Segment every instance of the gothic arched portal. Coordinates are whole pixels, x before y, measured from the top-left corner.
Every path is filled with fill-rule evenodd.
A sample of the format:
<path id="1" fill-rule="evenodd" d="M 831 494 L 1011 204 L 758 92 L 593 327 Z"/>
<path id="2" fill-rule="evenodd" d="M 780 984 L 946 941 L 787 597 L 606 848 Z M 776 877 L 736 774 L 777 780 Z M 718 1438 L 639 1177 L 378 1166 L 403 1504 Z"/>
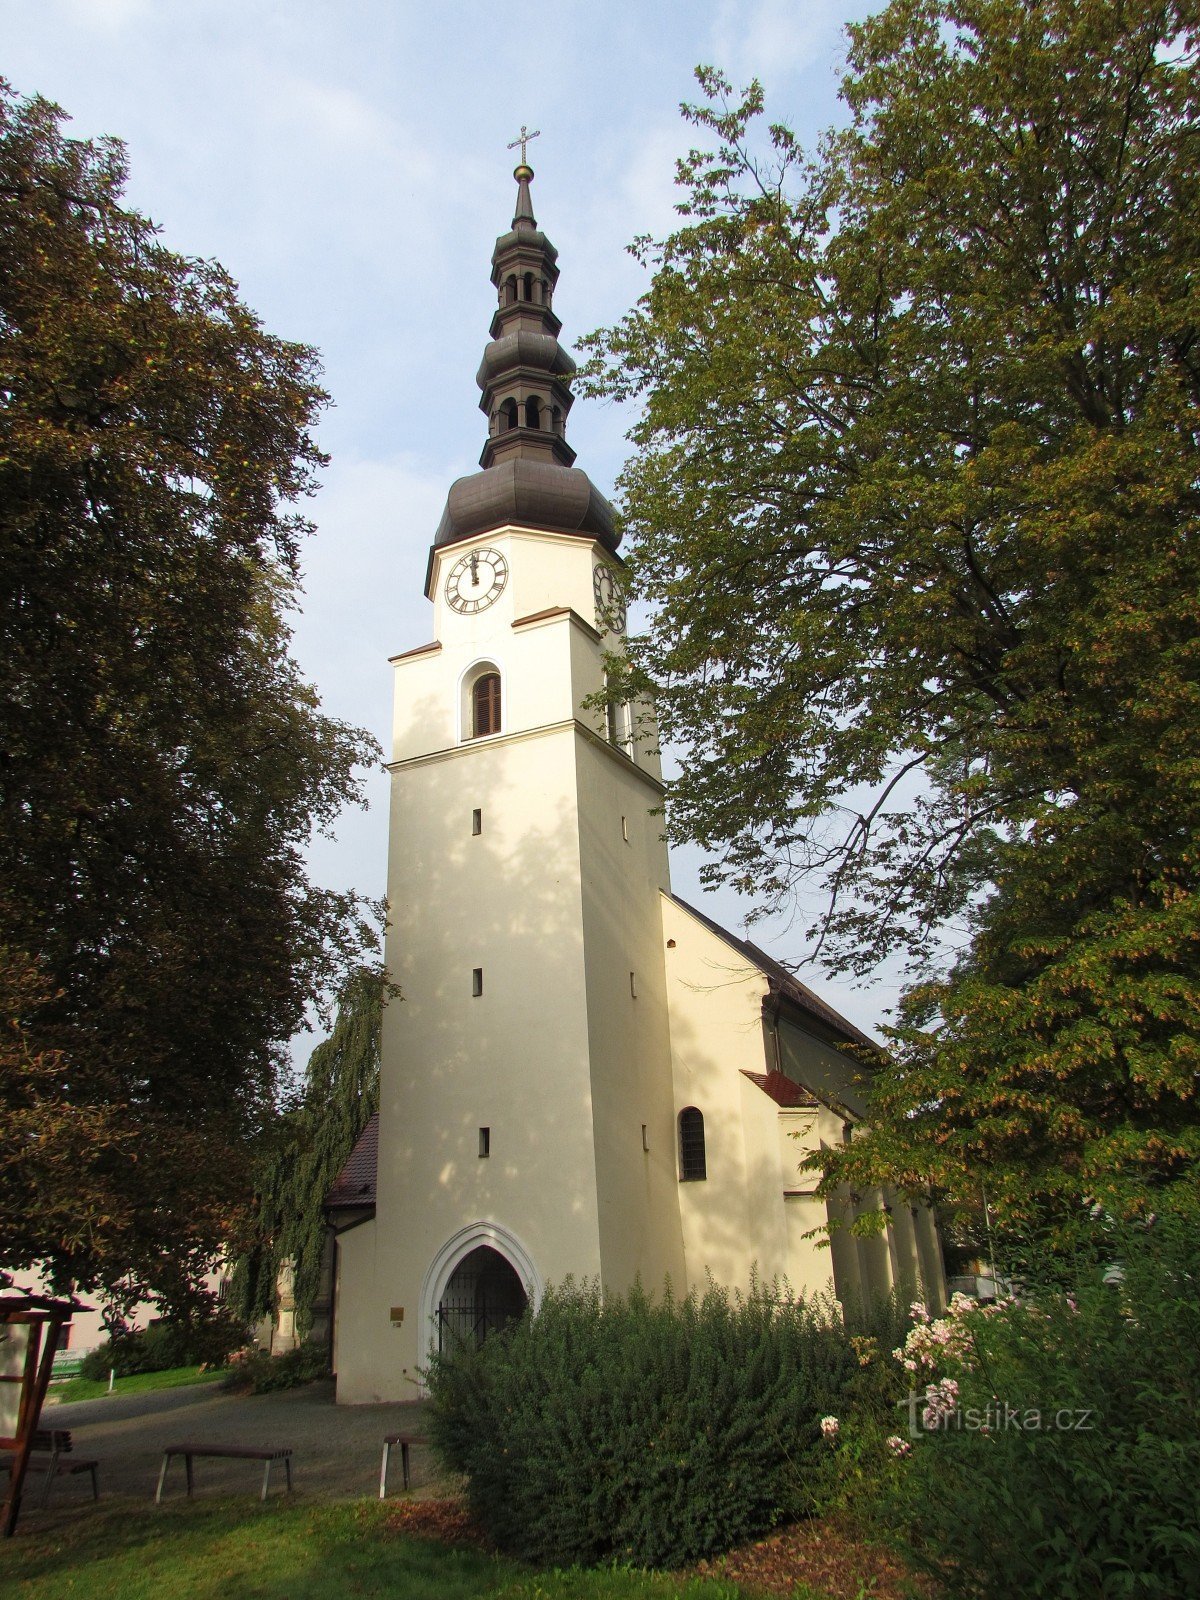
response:
<path id="1" fill-rule="evenodd" d="M 437 1307 L 438 1350 L 449 1351 L 459 1344 L 478 1345 L 490 1334 L 519 1318 L 527 1308 L 528 1298 L 518 1273 L 505 1257 L 488 1245 L 479 1245 L 461 1259 L 446 1283 Z"/>

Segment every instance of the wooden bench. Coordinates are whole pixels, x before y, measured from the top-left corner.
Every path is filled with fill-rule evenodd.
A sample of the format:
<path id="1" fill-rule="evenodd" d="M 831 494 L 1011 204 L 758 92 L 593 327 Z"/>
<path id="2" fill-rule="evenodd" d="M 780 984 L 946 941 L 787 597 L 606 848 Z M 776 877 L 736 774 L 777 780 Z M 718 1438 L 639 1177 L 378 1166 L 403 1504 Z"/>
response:
<path id="1" fill-rule="evenodd" d="M 184 1456 L 187 1494 L 190 1498 L 194 1492 L 193 1459 L 199 1457 L 262 1461 L 265 1465 L 260 1500 L 267 1500 L 271 1465 L 277 1461 L 283 1461 L 286 1472 L 287 1492 L 292 1491 L 291 1447 L 259 1447 L 199 1442 L 173 1444 L 165 1448 L 155 1499 L 156 1504 L 160 1503 L 170 1460 L 174 1456 Z"/>
<path id="2" fill-rule="evenodd" d="M 410 1485 L 410 1451 L 412 1446 L 427 1444 L 425 1436 L 413 1433 L 399 1432 L 385 1436 L 382 1459 L 379 1492 L 379 1499 L 386 1498 L 390 1449 L 398 1444 L 401 1452 L 403 1487 L 407 1491 Z"/>
<path id="3" fill-rule="evenodd" d="M 91 1477 L 94 1499 L 98 1501 L 98 1461 L 74 1456 L 72 1436 L 69 1430 L 37 1430 L 34 1435 L 33 1448 L 28 1464 L 30 1470 L 44 1471 L 46 1475 L 45 1485 L 38 1503 L 39 1509 L 48 1503 L 51 1487 L 56 1476 L 71 1475 L 87 1472 Z M 15 1454 L 9 1454 L 1 1463 L 11 1474 L 15 1461 Z"/>

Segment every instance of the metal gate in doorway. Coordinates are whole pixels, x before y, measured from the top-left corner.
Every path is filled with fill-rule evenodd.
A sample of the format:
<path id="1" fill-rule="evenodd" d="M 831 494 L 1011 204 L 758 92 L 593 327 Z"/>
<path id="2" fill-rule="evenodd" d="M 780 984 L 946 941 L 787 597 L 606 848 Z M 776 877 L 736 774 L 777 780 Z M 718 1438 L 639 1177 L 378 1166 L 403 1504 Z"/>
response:
<path id="1" fill-rule="evenodd" d="M 527 1298 L 520 1277 L 505 1258 L 489 1246 L 477 1246 L 459 1263 L 449 1281 L 437 1309 L 439 1350 L 447 1353 L 463 1342 L 477 1346 L 491 1333 L 520 1317 L 526 1308 Z"/>

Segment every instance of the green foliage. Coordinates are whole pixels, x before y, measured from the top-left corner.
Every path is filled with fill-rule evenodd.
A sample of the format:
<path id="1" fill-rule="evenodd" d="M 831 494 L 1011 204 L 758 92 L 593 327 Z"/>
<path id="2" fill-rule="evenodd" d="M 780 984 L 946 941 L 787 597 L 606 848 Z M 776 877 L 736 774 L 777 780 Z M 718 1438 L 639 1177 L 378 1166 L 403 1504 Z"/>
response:
<path id="1" fill-rule="evenodd" d="M 841 1313 L 852 1357 L 830 1415 L 837 1426 L 816 1461 L 812 1485 L 812 1499 L 833 1510 L 847 1511 L 858 1520 L 893 1480 L 900 1463 L 889 1443 L 901 1425 L 902 1407 L 910 1386 L 907 1375 L 892 1355 L 896 1348 L 903 1345 L 913 1325 L 912 1303 L 894 1290 L 888 1294 L 874 1294 L 844 1300 Z"/>
<path id="2" fill-rule="evenodd" d="M 762 129 L 759 85 L 737 98 L 718 72 L 700 71 L 706 101 L 686 114 L 715 147 L 681 163 L 684 223 L 666 242 L 636 246 L 654 279 L 633 313 L 593 340 L 592 389 L 643 401 L 622 483 L 634 588 L 652 607 L 648 634 L 630 641 L 631 675 L 613 694 L 654 693 L 663 736 L 688 752 L 670 796 L 670 830 L 718 855 L 712 869 L 757 897 L 823 881 L 830 899 L 817 946 L 834 965 L 860 972 L 899 950 L 926 981 L 937 930 L 952 926 L 958 965 L 912 992 L 866 1136 L 823 1156 L 829 1188 L 887 1183 L 976 1203 L 981 1169 L 997 1221 L 1027 1227 L 1047 1213 L 1066 1231 L 1094 1199 L 1116 1212 L 1197 1206 L 1200 926 L 1200 550 L 1196 539 L 1200 380 L 1194 219 L 1200 206 L 1200 14 L 1192 0 L 897 0 L 851 31 L 843 91 L 852 123 L 806 156 L 786 127 Z"/>
<path id="3" fill-rule="evenodd" d="M 1166 1218 L 1147 1229 L 1126 1229 L 1114 1237 L 1121 1278 L 1107 1283 L 1094 1267 L 1073 1289 L 1036 1293 L 998 1314 L 967 1313 L 973 1344 L 966 1358 L 948 1357 L 943 1371 L 958 1384 L 959 1421 L 921 1434 L 897 1476 L 884 1514 L 913 1560 L 938 1577 L 948 1594 L 980 1600 L 1007 1600 L 1013 1593 L 1054 1600 L 1126 1596 L 1170 1598 L 1193 1592 L 1200 1563 L 1200 1437 L 1195 1426 L 1200 1397 L 1200 1246 L 1192 1227 Z"/>
<path id="4" fill-rule="evenodd" d="M 143 1329 L 123 1330 L 87 1353 L 81 1365 L 80 1376 L 94 1381 L 106 1379 L 113 1370 L 118 1378 L 196 1365 L 223 1367 L 233 1352 L 243 1348 L 248 1332 L 244 1323 L 222 1311 L 189 1324 L 164 1319 Z"/>
<path id="5" fill-rule="evenodd" d="M 220 266 L 168 251 L 148 220 L 122 206 L 125 159 L 121 145 L 64 138 L 62 111 L 40 99 L 20 101 L 0 82 L 0 937 L 8 1034 L 0 1109 L 0 1261 L 17 1267 L 44 1261 L 59 1285 L 104 1286 L 125 1307 L 149 1292 L 184 1308 L 203 1298 L 198 1287 L 248 1194 L 252 1141 L 272 1111 L 285 1042 L 373 937 L 355 898 L 316 889 L 306 880 L 302 846 L 360 792 L 355 766 L 376 757 L 371 737 L 327 717 L 287 651 L 304 521 L 294 509 L 323 460 L 310 432 L 323 403 L 314 351 L 266 334 Z"/>
<path id="6" fill-rule="evenodd" d="M 255 1177 L 256 1203 L 250 1225 L 250 1237 L 235 1264 L 232 1288 L 241 1313 L 249 1323 L 274 1314 L 280 1269 L 290 1262 L 298 1332 L 303 1336 L 311 1323 L 311 1308 L 317 1293 L 327 1234 L 323 1205 L 329 1190 L 371 1116 L 378 1110 L 381 1024 L 385 999 L 399 994 L 380 968 L 363 966 L 352 972 L 340 991 L 333 1031 L 310 1055 L 301 1101 L 280 1120 Z"/>
<path id="7" fill-rule="evenodd" d="M 480 1345 L 435 1357 L 429 1374 L 432 1439 L 449 1467 L 466 1475 L 470 1508 L 500 1547 L 539 1563 L 589 1563 L 610 1559 L 653 1567 L 674 1567 L 731 1547 L 813 1507 L 813 1485 L 825 1471 L 819 1418 L 833 1410 L 856 1361 L 841 1325 L 814 1307 L 759 1288 L 743 1300 L 712 1287 L 703 1297 L 655 1302 L 638 1289 L 625 1298 L 569 1285 L 548 1292 L 537 1312 Z"/>
<path id="8" fill-rule="evenodd" d="M 254 1350 L 231 1364 L 231 1369 L 222 1382 L 222 1388 L 255 1394 L 266 1393 L 293 1388 L 329 1375 L 329 1353 L 325 1347 L 306 1343 L 290 1351 L 273 1355 L 265 1350 Z"/>

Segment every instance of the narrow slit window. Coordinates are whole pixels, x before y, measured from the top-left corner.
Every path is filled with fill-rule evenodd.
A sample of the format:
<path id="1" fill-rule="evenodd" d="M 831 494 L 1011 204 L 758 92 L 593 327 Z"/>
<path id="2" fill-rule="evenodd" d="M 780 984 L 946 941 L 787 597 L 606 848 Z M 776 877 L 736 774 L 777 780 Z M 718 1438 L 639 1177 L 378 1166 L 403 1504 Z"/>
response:
<path id="1" fill-rule="evenodd" d="M 634 970 L 629 972 L 629 981 L 631 997 L 635 999 L 637 998 L 636 978 Z"/>
<path id="2" fill-rule="evenodd" d="M 483 969 L 479 967 L 472 970 L 472 997 L 480 997 L 483 992 Z"/>
<path id="3" fill-rule="evenodd" d="M 478 1154 L 481 1159 L 490 1157 L 490 1127 L 479 1127 L 479 1143 Z"/>
<path id="4" fill-rule="evenodd" d="M 648 1132 L 647 1124 L 642 1124 L 641 1128 L 642 1146 L 643 1152 L 649 1153 Z"/>
<path id="5" fill-rule="evenodd" d="M 481 835 L 482 829 L 482 810 L 477 808 L 472 810 L 472 826 L 471 831 L 473 836 L 477 836 Z"/>
<path id="6" fill-rule="evenodd" d="M 626 816 L 621 816 L 621 831 L 624 842 L 629 843 L 629 833 L 628 820 Z"/>
<path id="7" fill-rule="evenodd" d="M 701 1181 L 706 1179 L 706 1159 L 704 1121 L 701 1111 L 693 1106 L 680 1111 L 678 1121 L 679 1151 L 679 1169 L 681 1181 Z"/>

